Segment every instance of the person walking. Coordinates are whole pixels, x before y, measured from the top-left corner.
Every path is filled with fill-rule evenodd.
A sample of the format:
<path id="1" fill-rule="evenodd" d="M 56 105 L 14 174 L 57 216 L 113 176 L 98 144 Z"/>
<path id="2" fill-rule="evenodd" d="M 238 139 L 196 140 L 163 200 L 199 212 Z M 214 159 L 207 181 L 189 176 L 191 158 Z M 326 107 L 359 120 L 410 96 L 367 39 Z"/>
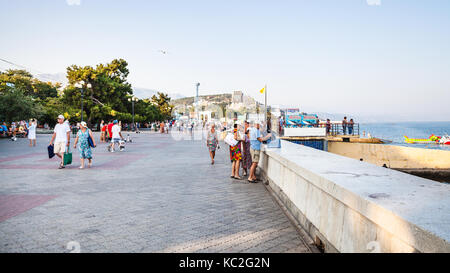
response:
<path id="1" fill-rule="evenodd" d="M 217 133 L 215 129 L 215 124 L 213 124 L 212 123 L 211 128 L 208 132 L 207 139 L 207 147 L 208 147 L 211 159 L 211 164 L 214 165 L 215 152 L 217 148 L 218 144 L 218 140 Z"/>
<path id="2" fill-rule="evenodd" d="M 120 144 L 120 140 L 124 139 L 121 133 L 121 129 L 119 125 L 117 120 L 114 120 L 113 123 L 114 124 L 111 129 L 112 137 L 111 143 L 109 147 L 110 152 L 114 152 L 115 145 L 116 143 L 119 148 Z"/>
<path id="3" fill-rule="evenodd" d="M 245 130 L 244 138 L 242 142 L 242 146 L 243 156 L 242 160 L 243 176 L 247 176 L 252 164 L 250 149 L 250 138 L 249 131 L 250 125 L 248 121 L 245 121 L 244 126 L 244 132 Z"/>
<path id="4" fill-rule="evenodd" d="M 256 126 L 249 129 L 250 139 L 250 151 L 252 162 L 252 164 L 250 170 L 250 174 L 248 180 L 248 182 L 253 183 L 257 183 L 258 180 L 255 174 L 258 163 L 259 163 L 261 147 L 261 143 L 271 137 L 271 134 L 267 134 L 266 137 L 262 137 L 260 130 L 258 129 L 259 125 L 258 123 Z"/>
<path id="5" fill-rule="evenodd" d="M 94 138 L 92 134 L 92 132 L 87 126 L 86 122 L 82 121 L 80 124 L 80 129 L 77 133 L 77 135 L 74 144 L 74 149 L 76 149 L 78 141 L 80 142 L 79 151 L 81 164 L 79 168 L 84 170 L 85 166 L 85 161 L 87 158 L 88 162 L 89 169 L 92 165 L 92 152 L 90 144 L 88 139 L 91 138 L 93 143 L 94 147 L 96 146 Z"/>
<path id="6" fill-rule="evenodd" d="M 28 138 L 30 142 L 29 146 L 32 147 L 32 146 L 36 146 L 36 135 L 37 121 L 35 119 L 31 119 L 29 124 L 28 131 Z"/>
<path id="7" fill-rule="evenodd" d="M 109 124 L 108 124 L 106 129 L 107 137 L 107 142 L 111 142 L 112 138 L 112 128 L 114 125 L 112 120 L 110 120 Z"/>
<path id="8" fill-rule="evenodd" d="M 61 160 L 59 167 L 59 169 L 61 169 L 65 168 L 64 163 L 64 154 L 67 148 L 70 147 L 70 127 L 66 124 L 64 122 L 64 117 L 63 115 L 59 115 L 57 120 L 58 122 L 55 126 L 53 135 L 52 136 L 50 143 L 50 145 L 54 145 L 54 152 Z"/>
<path id="9" fill-rule="evenodd" d="M 237 124 L 234 124 L 233 135 L 234 133 L 234 139 L 239 142 L 234 146 L 230 146 L 230 157 L 232 164 L 232 171 L 231 178 L 237 179 L 240 180 L 241 178 L 239 175 L 240 162 L 242 158 L 241 147 L 241 142 L 239 137 L 238 126 Z"/>

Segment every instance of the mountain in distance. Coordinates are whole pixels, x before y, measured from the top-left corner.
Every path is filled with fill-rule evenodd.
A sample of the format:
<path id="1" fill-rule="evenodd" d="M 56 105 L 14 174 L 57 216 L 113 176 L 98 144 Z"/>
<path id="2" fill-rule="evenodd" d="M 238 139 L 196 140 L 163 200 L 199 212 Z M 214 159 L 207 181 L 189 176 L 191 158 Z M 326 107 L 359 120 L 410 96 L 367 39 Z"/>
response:
<path id="1" fill-rule="evenodd" d="M 66 75 L 66 73 L 62 72 L 59 73 L 53 73 L 55 74 L 47 73 L 35 74 L 34 77 L 44 82 L 60 83 L 64 89 L 68 84 L 68 81 Z M 158 90 L 145 88 L 138 88 L 140 87 L 134 88 L 133 86 L 133 91 L 134 95 L 140 99 L 142 99 L 151 98 L 152 96 L 157 94 Z M 183 98 L 187 96 L 177 93 L 168 93 L 169 97 L 173 100 Z M 167 92 L 162 92 L 165 93 Z"/>
<path id="2" fill-rule="evenodd" d="M 143 88 L 133 88 L 133 91 L 134 95 L 140 99 L 145 99 L 150 98 L 158 92 L 166 93 L 166 92 L 153 89 Z M 182 98 L 186 97 L 184 95 L 176 93 L 168 93 L 168 96 L 173 100 Z"/>
<path id="3" fill-rule="evenodd" d="M 68 83 L 68 81 L 66 77 L 66 73 L 60 72 L 61 73 L 56 73 L 52 74 L 48 73 L 36 74 L 33 76 L 41 81 L 45 82 L 60 83 L 64 88 Z"/>

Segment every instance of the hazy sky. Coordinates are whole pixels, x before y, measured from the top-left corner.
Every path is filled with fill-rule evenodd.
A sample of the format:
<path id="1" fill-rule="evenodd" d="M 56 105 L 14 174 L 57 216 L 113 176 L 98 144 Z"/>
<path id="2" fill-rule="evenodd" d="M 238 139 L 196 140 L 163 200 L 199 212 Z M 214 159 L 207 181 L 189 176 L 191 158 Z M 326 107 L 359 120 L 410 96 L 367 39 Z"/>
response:
<path id="1" fill-rule="evenodd" d="M 264 97 L 257 92 L 267 83 L 270 104 L 298 105 L 303 110 L 360 114 L 383 114 L 415 120 L 450 120 L 450 0 L 311 0 L 307 1 L 205 0 L 154 1 L 144 0 L 0 0 L 0 57 L 45 73 L 60 73 L 70 64 L 91 65 L 121 57 L 128 61 L 130 70 L 129 80 L 134 86 L 190 95 L 195 93 L 195 82 L 201 82 L 200 94 L 241 90 L 261 101 Z M 167 50 L 169 54 L 163 55 L 157 50 Z M 6 66 L 0 62 L 0 69 Z"/>

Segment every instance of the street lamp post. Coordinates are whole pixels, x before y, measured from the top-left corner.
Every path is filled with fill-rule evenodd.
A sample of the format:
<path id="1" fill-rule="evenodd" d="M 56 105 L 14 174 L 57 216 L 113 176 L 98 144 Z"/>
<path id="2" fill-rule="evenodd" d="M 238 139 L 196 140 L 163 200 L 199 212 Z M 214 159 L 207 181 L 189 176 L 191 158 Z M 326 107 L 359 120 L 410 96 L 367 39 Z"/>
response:
<path id="1" fill-rule="evenodd" d="M 197 122 L 199 122 L 199 114 L 198 110 L 199 94 L 199 89 L 200 83 L 196 83 L 196 92 L 195 105 L 195 109 L 197 116 Z"/>
<path id="2" fill-rule="evenodd" d="M 81 88 L 81 121 L 83 121 L 83 101 L 84 95 L 83 88 Z"/>
<path id="3" fill-rule="evenodd" d="M 135 131 L 135 127 L 134 116 L 135 118 L 134 105 L 135 101 L 139 100 L 138 99 L 138 98 L 134 96 L 130 98 L 128 98 L 128 101 L 132 102 L 132 125 L 133 123 L 132 127 L 132 131 Z"/>
<path id="4" fill-rule="evenodd" d="M 84 92 L 84 88 L 91 88 L 92 86 L 89 82 L 87 85 L 84 81 L 80 81 L 75 84 L 75 87 L 81 89 L 81 121 L 83 121 L 83 104 Z"/>

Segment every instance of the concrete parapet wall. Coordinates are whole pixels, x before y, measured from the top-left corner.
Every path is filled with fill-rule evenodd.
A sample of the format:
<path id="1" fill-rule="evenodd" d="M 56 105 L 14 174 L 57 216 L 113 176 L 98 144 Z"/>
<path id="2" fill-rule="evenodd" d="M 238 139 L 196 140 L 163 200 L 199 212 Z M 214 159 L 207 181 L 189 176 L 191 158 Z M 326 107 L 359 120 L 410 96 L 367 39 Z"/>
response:
<path id="1" fill-rule="evenodd" d="M 369 252 L 373 251 L 388 252 L 450 252 L 450 185 L 440 183 L 333 154 L 321 151 L 282 140 L 282 149 L 265 149 L 262 153 L 262 158 L 259 164 L 259 170 L 269 182 L 269 186 L 298 222 L 314 239 L 318 238 L 324 243 L 326 252 Z"/>
<path id="2" fill-rule="evenodd" d="M 359 160 L 362 159 L 370 163 L 380 166 L 386 165 L 389 168 L 404 169 L 450 169 L 450 151 L 426 149 L 391 145 L 369 144 L 354 143 L 334 142 L 328 142 L 328 150 L 329 152 L 344 156 Z"/>

